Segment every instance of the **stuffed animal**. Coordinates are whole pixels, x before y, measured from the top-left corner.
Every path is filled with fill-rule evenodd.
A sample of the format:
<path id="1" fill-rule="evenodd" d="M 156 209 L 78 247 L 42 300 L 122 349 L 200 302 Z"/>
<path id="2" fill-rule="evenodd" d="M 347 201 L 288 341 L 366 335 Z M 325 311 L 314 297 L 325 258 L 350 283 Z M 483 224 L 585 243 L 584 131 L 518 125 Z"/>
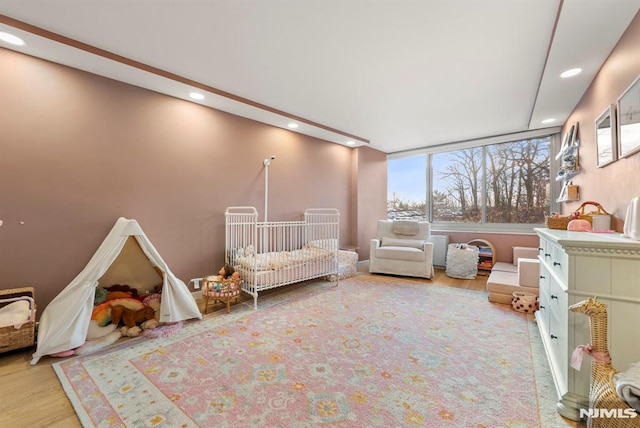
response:
<path id="1" fill-rule="evenodd" d="M 154 319 L 154 309 L 148 305 L 139 310 L 131 310 L 121 305 L 111 306 L 111 319 L 113 324 L 118 325 L 121 321 L 129 328 L 134 327 L 143 322 L 149 320 Z"/>
<path id="2" fill-rule="evenodd" d="M 94 306 L 96 306 L 106 301 L 108 297 L 108 291 L 105 289 L 101 287 L 97 287 L 95 291 L 94 298 Z"/>
<path id="3" fill-rule="evenodd" d="M 121 327 L 120 332 L 122 336 L 127 337 L 136 337 L 143 331 L 155 329 L 159 325 L 157 319 L 151 319 L 143 322 L 139 325 L 134 326 L 130 328 L 126 326 Z"/>
<path id="4" fill-rule="evenodd" d="M 121 327 L 120 332 L 121 336 L 126 337 L 137 337 L 140 333 L 142 330 L 139 326 L 135 326 L 130 328 L 129 328 L 125 326 Z"/>
<path id="5" fill-rule="evenodd" d="M 104 288 L 110 293 L 116 293 L 113 297 L 109 297 L 109 299 L 115 298 L 128 297 L 138 297 L 138 293 L 137 289 L 131 287 L 131 286 L 124 284 L 116 284 Z"/>
<path id="6" fill-rule="evenodd" d="M 147 320 L 143 322 L 140 326 L 142 330 L 149 330 L 154 329 L 159 326 L 159 322 L 154 318 L 154 319 Z"/>
<path id="7" fill-rule="evenodd" d="M 161 295 L 156 293 L 157 294 L 150 294 L 146 296 L 143 300 L 143 304 L 146 306 L 151 306 L 154 310 L 155 316 L 154 314 L 155 319 L 159 321 L 160 310 L 161 304 Z"/>

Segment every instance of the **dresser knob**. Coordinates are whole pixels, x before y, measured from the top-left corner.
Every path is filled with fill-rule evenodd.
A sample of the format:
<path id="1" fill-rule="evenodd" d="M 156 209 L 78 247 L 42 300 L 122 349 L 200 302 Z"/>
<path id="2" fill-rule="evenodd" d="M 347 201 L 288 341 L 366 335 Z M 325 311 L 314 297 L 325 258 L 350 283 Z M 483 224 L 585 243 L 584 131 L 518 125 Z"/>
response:
<path id="1" fill-rule="evenodd" d="M 541 279 L 545 279 L 545 276 L 541 275 L 538 277 Z"/>
<path id="2" fill-rule="evenodd" d="M 550 335 L 551 339 L 557 339 L 558 337 L 552 334 Z"/>
<path id="3" fill-rule="evenodd" d="M 555 295 L 551 295 L 550 298 L 553 299 L 557 299 L 559 298 Z"/>
<path id="4" fill-rule="evenodd" d="M 558 262 L 553 262 L 553 265 L 555 266 L 559 266 L 562 264 Z"/>
<path id="5" fill-rule="evenodd" d="M 541 251 L 544 249 L 542 247 L 538 247 L 538 250 Z"/>
<path id="6" fill-rule="evenodd" d="M 552 255 L 549 253 L 545 253 L 544 255 L 545 257 L 549 257 Z"/>
<path id="7" fill-rule="evenodd" d="M 539 309 L 545 309 L 545 306 L 541 305 L 540 304 Z"/>

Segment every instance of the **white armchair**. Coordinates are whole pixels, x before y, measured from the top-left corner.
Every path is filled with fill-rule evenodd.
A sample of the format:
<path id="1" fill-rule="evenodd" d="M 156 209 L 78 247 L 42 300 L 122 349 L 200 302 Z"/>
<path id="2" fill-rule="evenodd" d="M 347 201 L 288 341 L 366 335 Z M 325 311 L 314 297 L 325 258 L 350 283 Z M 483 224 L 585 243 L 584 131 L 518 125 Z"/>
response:
<path id="1" fill-rule="evenodd" d="M 377 238 L 371 240 L 370 249 L 369 272 L 391 274 L 416 277 L 431 278 L 434 272 L 433 265 L 433 243 L 427 241 L 430 237 L 430 222 L 379 220 L 377 227 Z"/>

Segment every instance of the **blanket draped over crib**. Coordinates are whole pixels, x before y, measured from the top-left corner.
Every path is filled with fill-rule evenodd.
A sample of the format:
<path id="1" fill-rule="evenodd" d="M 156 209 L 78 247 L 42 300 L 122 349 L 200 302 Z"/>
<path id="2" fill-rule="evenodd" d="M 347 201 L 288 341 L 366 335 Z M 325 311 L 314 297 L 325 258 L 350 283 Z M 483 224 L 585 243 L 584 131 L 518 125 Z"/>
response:
<path id="1" fill-rule="evenodd" d="M 242 290 L 254 297 L 254 307 L 257 308 L 258 292 L 289 284 L 322 277 L 338 278 L 339 226 L 339 212 L 335 209 L 306 209 L 303 221 L 279 221 L 259 222 L 257 210 L 253 207 L 228 207 L 225 213 L 225 263 L 232 265 L 243 279 Z"/>

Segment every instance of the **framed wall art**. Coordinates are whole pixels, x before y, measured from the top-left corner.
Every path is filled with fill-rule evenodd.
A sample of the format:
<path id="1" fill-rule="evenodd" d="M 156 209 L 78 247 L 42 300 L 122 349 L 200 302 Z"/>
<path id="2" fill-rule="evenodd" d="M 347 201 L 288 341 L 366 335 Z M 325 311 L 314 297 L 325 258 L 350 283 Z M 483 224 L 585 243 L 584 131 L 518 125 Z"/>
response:
<path id="1" fill-rule="evenodd" d="M 616 104 L 612 104 L 595 120 L 595 122 L 597 157 L 597 166 L 602 167 L 614 162 L 617 158 L 617 142 L 616 113 Z"/>
<path id="2" fill-rule="evenodd" d="M 640 150 L 640 75 L 620 97 L 617 102 L 618 141 L 618 153 L 620 158 L 628 156 Z"/>

